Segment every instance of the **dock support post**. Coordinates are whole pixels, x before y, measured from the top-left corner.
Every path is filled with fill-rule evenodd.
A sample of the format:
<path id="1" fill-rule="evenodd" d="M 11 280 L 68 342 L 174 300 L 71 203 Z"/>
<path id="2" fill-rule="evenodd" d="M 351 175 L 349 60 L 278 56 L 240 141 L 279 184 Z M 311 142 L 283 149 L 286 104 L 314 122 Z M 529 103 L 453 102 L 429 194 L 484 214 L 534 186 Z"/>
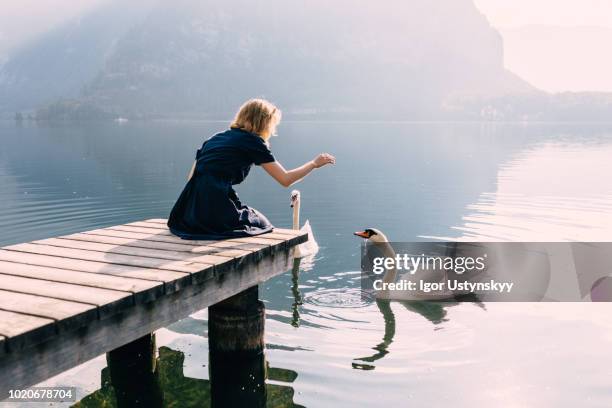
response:
<path id="1" fill-rule="evenodd" d="M 208 324 L 209 336 L 209 368 L 211 387 L 211 404 L 212 408 L 227 407 L 245 407 L 254 408 L 266 406 L 266 375 L 264 347 L 265 306 L 258 298 L 258 287 L 254 286 L 210 307 Z"/>
<path id="2" fill-rule="evenodd" d="M 156 346 L 154 334 L 149 334 L 107 353 L 107 362 L 110 374 L 111 382 L 114 388 L 118 407 L 144 407 L 161 408 L 163 404 L 163 393 L 161 389 L 155 372 L 156 364 Z"/>

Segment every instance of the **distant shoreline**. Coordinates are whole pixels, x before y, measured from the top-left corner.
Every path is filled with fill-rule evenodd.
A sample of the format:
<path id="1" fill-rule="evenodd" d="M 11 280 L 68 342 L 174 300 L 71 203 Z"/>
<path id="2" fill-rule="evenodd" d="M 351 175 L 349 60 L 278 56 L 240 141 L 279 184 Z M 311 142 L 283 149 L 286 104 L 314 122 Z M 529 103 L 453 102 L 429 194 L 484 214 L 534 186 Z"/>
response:
<path id="1" fill-rule="evenodd" d="M 522 121 L 468 120 L 394 120 L 374 119 L 370 120 L 332 119 L 298 119 L 284 118 L 282 123 L 292 123 L 349 124 L 426 124 L 437 125 L 435 124 L 493 125 L 601 125 L 612 124 L 612 119 L 604 121 L 587 120 L 579 121 L 556 121 L 552 120 L 546 121 Z M 36 124 L 66 124 L 89 123 L 127 125 L 131 123 L 182 122 L 186 123 L 190 122 L 213 123 L 231 123 L 231 117 L 223 119 L 195 118 L 176 118 L 172 117 L 164 118 L 146 118 L 130 119 L 124 122 L 118 123 L 113 119 L 25 119 L 18 121 L 12 118 L 4 117 L 0 117 L 0 122 L 5 123 Z"/>

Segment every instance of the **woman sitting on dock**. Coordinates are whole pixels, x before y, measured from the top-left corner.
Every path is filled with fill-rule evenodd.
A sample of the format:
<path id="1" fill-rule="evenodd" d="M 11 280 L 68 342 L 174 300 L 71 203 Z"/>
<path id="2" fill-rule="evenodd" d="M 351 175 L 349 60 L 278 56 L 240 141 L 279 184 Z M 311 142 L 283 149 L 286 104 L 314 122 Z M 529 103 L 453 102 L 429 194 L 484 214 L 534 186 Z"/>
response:
<path id="1" fill-rule="evenodd" d="M 232 186 L 241 183 L 247 176 L 253 164 L 261 165 L 267 173 L 282 185 L 287 187 L 307 176 L 310 172 L 327 164 L 335 164 L 335 157 L 326 153 L 319 154 L 316 158 L 293 170 L 286 170 L 275 158 L 269 149 L 269 141 L 281 119 L 281 111 L 270 102 L 260 99 L 252 99 L 243 104 L 232 123 L 230 129 L 217 134 L 206 140 L 196 154 L 196 159 L 189 174 L 188 181 L 169 215 L 168 226 L 175 235 L 185 239 L 219 239 L 252 236 L 270 232 L 274 227 L 265 216 L 255 209 L 242 204 Z"/>

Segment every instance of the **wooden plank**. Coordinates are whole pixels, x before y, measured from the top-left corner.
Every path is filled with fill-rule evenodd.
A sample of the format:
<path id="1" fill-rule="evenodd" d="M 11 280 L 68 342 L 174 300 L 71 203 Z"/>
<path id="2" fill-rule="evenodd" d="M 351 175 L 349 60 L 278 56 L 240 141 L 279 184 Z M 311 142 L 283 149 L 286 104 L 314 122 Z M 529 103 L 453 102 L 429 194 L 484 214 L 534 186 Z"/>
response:
<path id="1" fill-rule="evenodd" d="M 63 256 L 68 253 L 73 254 L 83 254 L 83 252 L 99 252 L 105 259 L 112 258 L 118 262 L 122 262 L 115 256 L 110 256 L 116 252 L 120 252 L 120 254 L 130 254 L 127 258 L 135 265 L 140 264 L 144 266 L 148 265 L 157 266 L 161 269 L 165 269 L 163 263 L 170 269 L 169 265 L 176 269 L 175 265 L 179 265 L 183 270 L 188 271 L 193 274 L 195 280 L 200 280 L 205 279 L 205 275 L 219 270 L 219 268 L 225 268 L 229 267 L 231 263 L 236 262 L 237 253 L 229 251 L 220 251 L 213 255 L 203 254 L 194 254 L 186 252 L 155 250 L 131 247 L 121 247 L 105 244 L 77 241 L 57 239 L 50 239 L 31 244 L 38 245 L 47 243 L 51 243 L 61 249 L 60 253 Z M 243 251 L 238 254 L 246 260 L 252 252 Z M 80 247 L 79 251 L 72 250 L 74 245 Z M 47 248 L 46 253 L 51 252 Z M 254 258 L 258 254 L 252 254 Z M 156 254 L 156 258 L 150 257 Z M 50 245 L 40 245 L 48 247 Z M 89 254 L 90 258 L 94 256 Z M 154 260 L 153 264 L 150 260 Z"/>
<path id="2" fill-rule="evenodd" d="M 300 235 L 301 234 L 284 234 L 273 232 L 264 234 L 260 235 L 255 236 L 257 237 L 267 239 L 277 239 L 284 240 L 289 238 L 292 237 Z"/>
<path id="3" fill-rule="evenodd" d="M 122 225 L 125 226 L 138 227 L 152 229 L 160 231 L 160 230 L 169 232 L 171 234 L 169 228 L 165 225 L 157 223 L 150 223 L 146 221 L 136 221 L 138 222 L 133 222 Z"/>
<path id="4" fill-rule="evenodd" d="M 219 241 L 184 240 L 178 237 L 172 236 L 161 236 L 153 234 L 136 233 L 106 229 L 100 229 L 86 232 L 79 234 L 79 239 L 86 240 L 85 236 L 90 236 L 94 239 L 100 237 L 103 239 L 111 239 L 115 238 L 130 241 L 127 245 L 130 246 L 147 247 L 163 249 L 163 245 L 172 245 L 172 250 L 182 250 L 189 251 L 193 250 L 198 252 L 204 249 L 203 253 L 207 253 L 207 248 L 212 248 L 216 250 L 219 248 L 231 248 L 249 250 L 258 250 L 269 247 L 268 243 L 264 244 L 257 244 L 241 242 L 236 242 L 231 240 Z M 64 239 L 73 236 L 65 236 Z"/>
<path id="5" fill-rule="evenodd" d="M 284 242 L 284 240 L 280 239 L 270 239 L 262 238 L 259 236 L 255 236 L 257 237 L 236 238 L 231 240 L 235 242 L 252 243 L 267 245 L 279 244 L 280 243 Z"/>
<path id="6" fill-rule="evenodd" d="M 136 227 L 145 228 L 151 230 L 155 230 L 156 233 L 163 230 L 165 235 L 172 234 L 166 225 L 160 223 L 145 221 L 139 221 L 122 225 L 121 227 Z M 291 230 L 279 229 L 275 228 L 272 232 L 267 233 L 256 236 L 263 238 L 286 239 L 288 234 L 290 236 L 295 236 L 300 235 L 300 230 Z M 119 229 L 116 227 L 110 227 L 108 228 Z"/>
<path id="7" fill-rule="evenodd" d="M 296 236 L 304 234 L 305 233 L 299 230 L 290 229 L 278 228 L 274 228 L 272 233 L 276 233 L 282 235 Z"/>
<path id="8" fill-rule="evenodd" d="M 209 247 L 216 248 L 224 248 L 247 249 L 260 250 L 268 247 L 268 244 L 259 244 L 251 243 L 237 242 L 233 240 L 222 240 L 224 241 L 219 241 L 209 245 Z"/>
<path id="9" fill-rule="evenodd" d="M 179 244 L 187 244 L 205 246 L 212 244 L 218 241 L 206 240 L 185 240 L 173 235 L 163 235 L 147 233 L 140 233 L 125 231 L 110 229 L 97 229 L 83 232 L 83 234 L 89 234 L 123 238 L 137 240 L 143 240 L 159 242 L 165 242 Z"/>
<path id="10" fill-rule="evenodd" d="M 97 309 L 95 305 L 69 301 L 53 298 L 4 290 L 0 289 L 0 310 L 30 315 L 55 320 L 59 330 L 71 330 L 85 325 L 91 321 L 97 319 Z M 27 332 L 13 334 L 16 335 L 27 335 Z"/>
<path id="11" fill-rule="evenodd" d="M 284 240 L 290 237 L 294 237 L 305 234 L 302 231 L 290 229 L 274 228 L 272 232 L 259 235 L 255 236 L 263 239 L 279 239 Z M 133 227 L 137 227 L 160 230 L 165 231 L 169 231 L 165 223 L 152 222 L 146 221 L 142 221 L 130 223 L 123 225 L 123 227 L 129 226 Z"/>
<path id="12" fill-rule="evenodd" d="M 165 293 L 176 291 L 192 282 L 192 276 L 187 273 L 169 271 L 151 268 L 142 268 L 122 265 L 108 264 L 103 262 L 83 261 L 75 262 L 71 259 L 52 256 L 32 254 L 27 254 L 22 252 L 10 251 L 0 249 L 0 260 L 25 264 L 42 266 L 96 273 L 113 275 L 155 281 L 164 283 L 164 289 Z"/>
<path id="13" fill-rule="evenodd" d="M 141 233 L 109 229 L 98 230 L 88 231 L 82 234 L 111 237 L 117 237 L 126 239 L 143 240 L 151 240 L 186 245 L 191 245 L 194 247 L 204 244 L 208 247 L 226 247 L 235 249 L 250 250 L 250 249 L 257 250 L 265 249 L 262 255 L 267 256 L 271 253 L 267 248 L 279 245 L 285 247 L 290 247 L 306 241 L 306 233 L 289 239 L 265 239 L 257 237 L 241 238 L 232 239 L 221 241 L 210 241 L 184 240 L 178 237 L 171 235 L 165 235 Z"/>
<path id="14" fill-rule="evenodd" d="M 175 236 L 167 228 L 163 229 L 144 227 L 140 227 L 132 226 L 127 224 L 125 225 L 119 225 L 106 228 L 104 229 L 110 229 L 119 231 L 134 232 L 151 234 L 167 236 Z M 215 240 L 211 240 L 208 242 L 212 242 Z"/>
<path id="15" fill-rule="evenodd" d="M 0 274 L 0 290 L 9 291 L 41 296 L 96 306 L 98 310 L 93 317 L 98 318 L 98 312 L 100 318 L 105 318 L 121 311 L 134 303 L 132 293 L 106 289 L 102 289 L 76 285 L 2 274 Z M 37 313 L 22 311 L 25 313 L 34 314 L 38 314 L 44 317 L 53 317 Z M 0 308 L 3 308 L 0 297 Z M 18 311 L 12 309 L 7 310 Z"/>
<path id="16" fill-rule="evenodd" d="M 167 219 L 157 219 L 153 218 L 155 219 L 149 219 L 145 220 L 145 222 L 154 223 L 162 224 L 167 227 Z"/>
<path id="17" fill-rule="evenodd" d="M 120 246 L 100 243 L 66 239 L 64 238 L 52 238 L 33 242 L 35 244 L 47 245 L 64 248 L 78 249 L 108 253 L 113 253 L 143 257 L 183 261 L 198 262 L 213 261 L 213 264 L 218 263 L 222 263 L 227 257 L 232 258 L 237 255 L 223 255 L 220 253 L 228 251 L 219 251 L 212 257 L 205 258 L 207 254 L 203 255 L 198 253 L 193 253 L 185 251 L 178 251 L 124 246 Z M 253 251 L 242 251 L 242 255 L 246 255 Z"/>
<path id="18" fill-rule="evenodd" d="M 216 245 L 226 241 L 220 241 L 212 246 L 203 246 L 188 244 L 177 244 L 162 242 L 139 240 L 134 241 L 129 239 L 99 235 L 85 234 L 73 234 L 57 238 L 60 239 L 67 239 L 75 241 L 94 242 L 119 246 L 123 246 L 172 251 L 185 252 L 189 252 L 198 255 L 208 254 L 229 257 L 235 257 L 238 252 L 245 255 L 249 252 L 253 252 L 266 247 L 265 245 L 229 242 L 225 245 Z"/>
<path id="19" fill-rule="evenodd" d="M 160 296 L 164 293 L 163 282 L 129 278 L 121 276 L 86 272 L 79 272 L 70 270 L 23 264 L 11 262 L 0 261 L 0 273 L 3 274 L 59 282 L 104 289 L 110 289 L 120 291 L 133 293 L 135 302 L 145 302 L 150 301 Z"/>
<path id="20" fill-rule="evenodd" d="M 126 225 L 130 225 L 134 224 L 139 225 L 142 223 L 146 224 L 148 227 L 167 228 L 167 219 L 148 219 L 148 220 L 128 224 Z M 304 234 L 299 230 L 280 228 L 275 227 L 272 232 L 272 233 L 260 235 L 261 236 L 267 236 L 273 234 L 277 234 L 295 236 Z"/>
<path id="21" fill-rule="evenodd" d="M 257 260 L 271 253 L 265 245 L 242 243 L 232 243 L 217 247 L 190 245 L 178 245 L 158 242 L 144 241 L 137 241 L 156 244 L 157 249 L 148 248 L 143 251 L 141 246 L 134 248 L 130 245 L 112 245 L 104 242 L 113 242 L 117 244 L 121 242 L 133 242 L 126 239 L 86 234 L 80 234 L 79 239 L 71 239 L 75 234 L 69 236 L 48 239 L 34 242 L 38 244 L 46 244 L 61 247 L 95 250 L 106 252 L 146 256 L 154 255 L 158 258 L 173 260 L 179 260 L 209 264 L 218 267 L 229 261 L 234 261 L 239 257 L 251 260 Z M 181 247 L 179 252 L 173 249 L 177 246 Z M 166 251 L 163 246 L 168 246 Z"/>
<path id="22" fill-rule="evenodd" d="M 35 241 L 35 243 L 45 244 L 53 246 L 100 251 L 108 253 L 116 253 L 140 256 L 155 256 L 159 258 L 171 260 L 177 260 L 202 263 L 216 265 L 223 263 L 228 260 L 223 258 L 234 258 L 239 256 L 244 257 L 256 251 L 254 249 L 246 250 L 235 248 L 226 249 L 205 247 L 207 249 L 215 253 L 202 253 L 198 250 L 204 247 L 196 246 L 190 248 L 194 251 L 178 251 L 162 249 L 154 249 L 116 245 L 104 244 L 88 241 L 72 240 L 65 238 L 52 238 L 40 241 Z"/>
<path id="23" fill-rule="evenodd" d="M 175 236 L 165 227 L 160 227 L 159 224 L 143 222 L 136 222 L 127 224 L 109 227 L 106 229 L 110 229 L 120 231 L 133 232 L 165 236 Z M 287 239 L 287 235 L 296 236 L 303 234 L 300 231 L 279 229 L 280 233 L 274 234 L 274 232 L 259 235 L 252 237 L 244 237 L 247 238 L 252 238 L 269 239 L 275 241 Z"/>
<path id="24" fill-rule="evenodd" d="M 5 356 L 6 359 L 10 356 L 19 358 L 26 357 L 14 352 L 22 348 L 26 342 L 30 342 L 39 343 L 52 337 L 56 332 L 54 320 L 12 312 L 0 310 L 0 334 L 6 338 L 5 341 L 7 349 L 10 353 Z M 4 399 L 6 391 L 4 393 L 0 392 L 0 399 Z M 11 372 L 4 372 L 5 376 L 12 376 Z M 2 384 L 0 387 L 4 388 Z"/>
<path id="25" fill-rule="evenodd" d="M 203 254 L 218 252 L 218 248 L 211 246 L 205 246 L 186 243 L 176 243 L 153 241 L 137 239 L 138 240 L 113 236 L 97 235 L 91 234 L 80 233 L 58 237 L 61 239 L 68 239 L 89 242 L 95 242 L 113 245 L 129 246 L 142 248 L 191 252 Z M 241 243 L 238 243 L 237 249 Z"/>
<path id="26" fill-rule="evenodd" d="M 287 230 L 279 229 L 282 233 L 280 238 L 276 238 L 271 234 L 264 234 L 252 237 L 238 238 L 219 241 L 211 241 L 185 240 L 171 234 L 167 229 L 135 227 L 126 224 L 120 226 L 105 228 L 102 233 L 100 229 L 84 233 L 107 234 L 117 235 L 119 233 L 130 235 L 122 235 L 127 238 L 151 240 L 176 243 L 192 243 L 197 245 L 216 246 L 222 243 L 240 244 L 243 243 L 250 244 L 277 245 L 279 244 L 292 246 L 304 242 L 308 239 L 307 234 L 298 230 Z M 287 242 L 288 239 L 295 239 L 299 241 Z"/>
<path id="27" fill-rule="evenodd" d="M 84 260 L 139 267 L 150 268 L 179 272 L 192 273 L 199 272 L 210 267 L 210 264 L 204 264 L 193 262 L 171 261 L 165 259 L 140 256 L 135 256 L 84 250 L 64 248 L 60 250 L 56 247 L 44 245 L 40 245 L 27 243 L 3 247 L 6 250 L 43 255 L 48 255 L 76 260 Z"/>
<path id="28" fill-rule="evenodd" d="M 9 389 L 28 387 L 104 353 L 184 318 L 195 312 L 227 298 L 290 269 L 292 261 L 290 249 L 284 249 L 258 262 L 244 264 L 211 277 L 209 281 L 189 286 L 180 291 L 163 297 L 154 302 L 135 305 L 116 318 L 94 321 L 83 331 L 64 332 L 35 347 L 31 347 L 28 353 L 7 353 L 0 361 L 0 399 L 4 398 Z"/>
<path id="29" fill-rule="evenodd" d="M 112 231 L 112 233 L 143 234 L 141 235 L 128 235 L 134 238 L 139 238 L 147 240 L 151 239 L 156 240 L 162 240 L 163 242 L 174 243 L 178 245 L 195 245 L 205 247 L 216 247 L 222 244 L 229 246 L 242 246 L 246 244 L 229 239 L 219 240 L 189 240 L 178 237 L 169 232 L 165 227 L 141 228 L 134 228 L 133 224 L 140 225 L 146 224 L 145 222 L 136 222 L 115 227 L 111 227 L 101 230 L 93 230 L 97 233 L 104 231 Z M 277 239 L 287 239 L 287 235 L 277 235 L 270 233 L 268 234 L 258 235 L 258 237 L 267 237 Z M 160 225 L 158 224 L 147 224 L 149 225 Z M 163 230 L 163 234 L 158 233 Z M 295 236 L 296 234 L 291 235 Z"/>

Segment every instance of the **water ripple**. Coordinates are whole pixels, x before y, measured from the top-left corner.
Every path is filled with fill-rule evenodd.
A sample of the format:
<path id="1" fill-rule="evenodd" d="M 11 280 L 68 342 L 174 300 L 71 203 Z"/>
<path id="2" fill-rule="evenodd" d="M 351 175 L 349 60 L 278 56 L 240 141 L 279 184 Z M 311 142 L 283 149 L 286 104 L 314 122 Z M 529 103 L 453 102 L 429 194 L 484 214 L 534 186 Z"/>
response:
<path id="1" fill-rule="evenodd" d="M 366 307 L 373 303 L 375 299 L 371 294 L 360 289 L 354 288 L 333 288 L 329 289 L 321 289 L 307 293 L 304 296 L 303 302 L 311 305 L 338 308 L 359 308 Z"/>

